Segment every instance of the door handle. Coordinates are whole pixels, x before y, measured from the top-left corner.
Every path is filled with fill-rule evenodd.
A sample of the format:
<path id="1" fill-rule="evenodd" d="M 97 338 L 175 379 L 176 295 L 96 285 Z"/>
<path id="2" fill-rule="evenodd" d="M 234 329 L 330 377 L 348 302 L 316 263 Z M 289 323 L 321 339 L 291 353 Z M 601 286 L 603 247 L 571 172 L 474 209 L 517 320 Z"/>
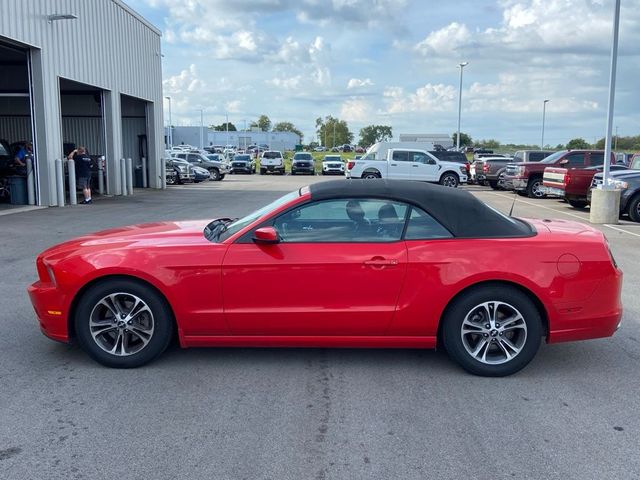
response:
<path id="1" fill-rule="evenodd" d="M 397 166 L 397 164 L 390 164 L 390 166 Z"/>
<path id="2" fill-rule="evenodd" d="M 416 164 L 412 165 L 412 167 L 417 168 L 420 166 L 418 165 L 414 165 Z"/>
<path id="3" fill-rule="evenodd" d="M 396 259 L 386 259 L 379 257 L 375 258 L 373 258 L 369 260 L 363 261 L 364 265 L 374 267 L 379 267 L 394 266 L 398 265 L 398 260 Z"/>

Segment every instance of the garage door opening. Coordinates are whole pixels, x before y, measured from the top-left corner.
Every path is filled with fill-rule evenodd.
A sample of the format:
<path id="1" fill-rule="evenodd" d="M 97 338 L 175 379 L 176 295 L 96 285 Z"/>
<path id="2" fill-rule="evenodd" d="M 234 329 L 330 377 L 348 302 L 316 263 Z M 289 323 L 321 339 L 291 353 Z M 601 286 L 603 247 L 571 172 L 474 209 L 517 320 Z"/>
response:
<path id="1" fill-rule="evenodd" d="M 103 101 L 103 91 L 96 87 L 62 78 L 60 78 L 60 97 L 62 128 L 63 153 L 66 158 L 75 149 L 80 146 L 85 147 L 92 160 L 91 165 L 91 189 L 94 196 L 100 194 L 100 178 L 102 174 L 106 178 L 105 166 L 102 159 L 106 154 L 105 129 Z M 71 186 L 67 180 L 65 184 L 66 189 L 76 188 L 76 185 Z"/>
<path id="2" fill-rule="evenodd" d="M 127 95 L 121 95 L 121 114 L 122 136 L 122 146 L 123 158 L 132 158 L 132 163 L 134 178 L 134 187 L 140 188 L 149 186 L 149 172 L 148 163 L 143 166 L 143 158 L 147 163 L 149 158 L 148 151 L 148 136 L 147 129 L 148 125 L 147 110 L 147 102 Z"/>
<path id="3" fill-rule="evenodd" d="M 29 51 L 0 41 L 0 105 L 0 208 L 5 209 L 12 205 L 24 205 L 28 203 L 35 203 L 37 190 L 35 183 L 37 176 L 37 167 L 32 159 L 37 158 L 35 145 L 29 150 L 26 145 L 34 141 L 30 74 Z M 27 175 L 33 187 L 30 195 L 27 194 Z M 26 169 L 27 157 L 32 158 L 31 169 Z"/>

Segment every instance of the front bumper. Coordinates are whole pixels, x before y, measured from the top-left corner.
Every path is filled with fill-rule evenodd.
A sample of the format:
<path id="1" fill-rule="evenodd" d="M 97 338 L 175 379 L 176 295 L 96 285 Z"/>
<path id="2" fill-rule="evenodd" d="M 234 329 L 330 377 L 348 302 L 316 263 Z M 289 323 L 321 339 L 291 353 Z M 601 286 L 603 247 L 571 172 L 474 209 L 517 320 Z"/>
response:
<path id="1" fill-rule="evenodd" d="M 45 284 L 39 281 L 28 287 L 28 293 L 38 319 L 40 328 L 43 334 L 54 340 L 66 343 L 70 342 L 68 327 L 68 313 L 65 306 L 65 298 L 58 289 L 51 284 Z"/>
<path id="2" fill-rule="evenodd" d="M 231 170 L 230 168 L 230 173 L 242 172 L 245 173 L 252 173 L 253 169 L 251 165 L 247 165 L 237 166 L 232 165 Z"/>

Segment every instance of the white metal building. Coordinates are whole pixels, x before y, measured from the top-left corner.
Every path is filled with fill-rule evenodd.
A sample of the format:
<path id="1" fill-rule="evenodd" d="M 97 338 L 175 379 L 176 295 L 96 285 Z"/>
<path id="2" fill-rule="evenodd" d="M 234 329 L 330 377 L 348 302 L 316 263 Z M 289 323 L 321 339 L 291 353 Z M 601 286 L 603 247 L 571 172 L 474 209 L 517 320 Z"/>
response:
<path id="1" fill-rule="evenodd" d="M 109 194 L 122 193 L 119 158 L 131 157 L 135 166 L 146 157 L 148 165 L 148 185 L 155 188 L 162 187 L 161 160 L 163 148 L 163 123 L 160 31 L 119 0 L 0 0 L 0 138 L 10 143 L 32 139 L 34 145 L 36 182 L 36 202 L 40 205 L 56 205 L 54 174 L 48 162 L 51 158 L 63 158 L 72 145 L 85 145 L 93 155 L 104 155 L 106 159 L 106 186 Z"/>
<path id="2" fill-rule="evenodd" d="M 282 151 L 289 150 L 294 150 L 296 145 L 300 144 L 300 136 L 292 132 L 266 132 L 258 130 L 236 131 L 217 131 L 211 130 L 206 127 L 194 126 L 174 126 L 172 129 L 172 138 L 169 134 L 168 127 L 165 130 L 165 139 L 173 138 L 173 145 L 185 144 L 200 147 L 204 147 L 214 145 L 222 145 L 220 146 L 232 145 L 241 148 L 253 145 L 268 145 L 270 149 Z M 200 143 L 202 138 L 202 146 Z"/>
<path id="3" fill-rule="evenodd" d="M 438 144 L 446 148 L 453 146 L 453 142 L 452 137 L 446 134 L 431 134 L 426 133 L 422 134 L 399 134 L 399 142 L 430 142 L 434 144 Z"/>

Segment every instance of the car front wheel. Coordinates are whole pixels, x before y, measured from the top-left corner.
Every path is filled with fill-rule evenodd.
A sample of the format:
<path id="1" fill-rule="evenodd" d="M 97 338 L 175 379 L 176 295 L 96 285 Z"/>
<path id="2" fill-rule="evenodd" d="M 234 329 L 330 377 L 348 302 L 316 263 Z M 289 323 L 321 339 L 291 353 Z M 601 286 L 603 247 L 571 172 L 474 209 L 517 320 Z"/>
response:
<path id="1" fill-rule="evenodd" d="M 210 175 L 209 179 L 212 181 L 216 181 L 220 180 L 220 175 L 219 171 L 215 168 L 214 168 L 210 170 Z"/>
<path id="2" fill-rule="evenodd" d="M 632 221 L 636 222 L 640 222 L 640 195 L 636 195 L 631 201 L 629 204 L 629 216 Z"/>
<path id="3" fill-rule="evenodd" d="M 133 368 L 141 366 L 153 360 L 166 349 L 172 337 L 174 325 L 170 310 L 164 298 L 149 286 L 129 279 L 111 279 L 99 283 L 90 288 L 81 298 L 76 309 L 74 321 L 77 337 L 80 345 L 93 359 L 106 366 L 117 368 Z"/>
<path id="4" fill-rule="evenodd" d="M 546 195 L 543 189 L 543 181 L 540 177 L 529 181 L 526 192 L 529 198 L 544 198 Z"/>
<path id="5" fill-rule="evenodd" d="M 543 332 L 541 318 L 537 309 L 527 295 L 514 287 L 493 285 L 480 287 L 472 290 L 455 301 L 450 307 L 442 320 L 442 339 L 449 356 L 470 373 L 478 375 L 495 377 L 510 375 L 522 369 L 533 359 L 539 348 Z"/>

